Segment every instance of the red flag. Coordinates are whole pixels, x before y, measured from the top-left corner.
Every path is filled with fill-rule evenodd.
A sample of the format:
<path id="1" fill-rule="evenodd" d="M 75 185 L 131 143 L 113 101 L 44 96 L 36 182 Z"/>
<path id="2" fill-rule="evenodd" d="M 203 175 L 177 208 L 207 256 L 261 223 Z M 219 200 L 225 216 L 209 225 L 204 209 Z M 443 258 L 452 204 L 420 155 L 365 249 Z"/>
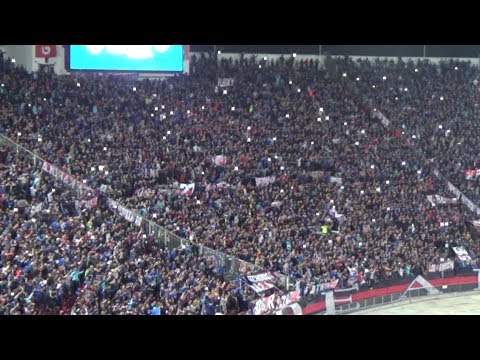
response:
<path id="1" fill-rule="evenodd" d="M 35 54 L 36 57 L 45 58 L 57 57 L 57 46 L 55 45 L 36 45 Z"/>
<path id="2" fill-rule="evenodd" d="M 191 45 L 184 45 L 184 60 L 189 60 L 190 46 Z"/>

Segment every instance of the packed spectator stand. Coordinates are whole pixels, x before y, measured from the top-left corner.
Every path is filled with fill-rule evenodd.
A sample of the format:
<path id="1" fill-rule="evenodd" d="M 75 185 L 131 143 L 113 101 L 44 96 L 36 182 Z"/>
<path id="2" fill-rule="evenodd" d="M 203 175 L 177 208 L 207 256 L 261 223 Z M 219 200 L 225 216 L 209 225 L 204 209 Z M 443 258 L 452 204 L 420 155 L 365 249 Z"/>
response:
<path id="1" fill-rule="evenodd" d="M 40 168 L 5 147 L 0 151 L 2 208 L 1 261 L 2 270 L 0 310 L 4 313 L 145 314 L 185 314 L 250 313 L 256 296 L 248 287 L 226 281 L 217 267 L 194 251 L 198 243 L 255 264 L 267 271 L 287 275 L 290 286 L 296 286 L 303 297 L 310 287 L 337 280 L 340 288 L 356 284 L 372 287 L 386 280 L 427 273 L 431 266 L 452 258 L 454 271 L 478 266 L 479 250 L 475 227 L 468 225 L 477 217 L 445 187 L 447 179 L 478 203 L 477 175 L 465 177 L 465 170 L 476 169 L 478 153 L 473 145 L 480 134 L 475 121 L 479 96 L 476 79 L 479 70 L 465 62 L 447 62 L 437 65 L 425 61 L 413 62 L 334 60 L 336 71 L 326 72 L 315 60 L 295 62 L 293 57 L 273 61 L 244 57 L 239 61 L 192 55 L 190 76 L 176 76 L 166 80 L 142 80 L 82 73 L 65 76 L 44 72 L 29 74 L 4 60 L 0 74 L 1 133 L 92 188 L 103 189 L 96 207 L 75 208 L 75 193 L 40 172 Z M 102 199 L 107 195 L 194 244 L 171 251 L 158 246 L 153 238 L 111 212 Z M 460 245 L 468 250 L 471 261 L 461 261 L 452 249 Z M 232 86 L 219 86 L 218 79 L 233 79 Z M 30 212 L 43 207 L 34 218 Z"/>

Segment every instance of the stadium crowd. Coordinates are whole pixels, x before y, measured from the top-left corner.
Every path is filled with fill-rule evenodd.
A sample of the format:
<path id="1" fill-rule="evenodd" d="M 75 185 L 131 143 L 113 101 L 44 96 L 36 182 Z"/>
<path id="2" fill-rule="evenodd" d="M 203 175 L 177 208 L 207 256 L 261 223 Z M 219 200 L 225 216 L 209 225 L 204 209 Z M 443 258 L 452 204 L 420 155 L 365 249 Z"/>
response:
<path id="1" fill-rule="evenodd" d="M 433 174 L 436 169 L 469 196 L 478 196 L 477 179 L 465 180 L 464 169 L 475 167 L 477 153 L 473 145 L 480 133 L 476 124 L 478 93 L 475 80 L 479 71 L 466 62 L 446 62 L 438 66 L 425 61 L 405 62 L 334 60 L 336 71 L 326 73 L 316 61 L 294 61 L 293 57 L 274 61 L 243 57 L 237 61 L 193 55 L 190 75 L 174 76 L 165 81 L 85 74 L 60 76 L 47 72 L 28 73 L 20 68 L 2 65 L 0 98 L 1 132 L 93 188 L 104 186 L 107 195 L 180 236 L 256 264 L 270 271 L 286 274 L 304 290 L 307 283 L 321 284 L 338 278 L 340 288 L 359 282 L 370 286 L 388 279 L 425 274 L 431 265 L 447 258 L 455 259 L 455 268 L 477 266 L 480 250 L 465 223 L 475 217 L 446 189 L 444 181 Z M 76 298 L 72 312 L 144 313 L 160 307 L 169 313 L 204 312 L 206 307 L 182 307 L 168 296 L 169 282 L 161 296 L 149 301 L 156 275 L 141 277 L 141 285 L 128 285 L 128 272 L 134 277 L 151 268 L 175 286 L 207 270 L 188 248 L 174 251 L 173 261 L 168 251 L 159 249 L 159 256 L 137 250 L 92 271 L 99 277 Z M 118 222 L 104 207 L 78 215 L 87 222 L 92 212 L 119 227 L 114 232 L 121 244 L 141 240 L 127 222 Z M 229 289 L 213 270 L 207 272 L 198 289 L 208 283 L 222 305 L 227 303 Z M 98 293 L 98 285 L 120 272 L 123 286 L 114 280 L 110 303 Z M 71 253 L 77 258 L 64 273 L 86 271 L 87 254 L 77 248 Z M 471 264 L 461 263 L 451 248 L 461 245 L 470 250 Z M 85 235 L 89 227 L 80 228 L 81 220 L 75 220 L 71 231 Z M 11 253 L 11 241 L 5 229 L 1 244 Z M 3 205 L 6 218 L 21 218 L 20 213 L 12 214 L 12 207 Z M 107 238 L 93 245 L 109 252 Z M 217 79 L 233 79 L 233 85 L 221 87 Z M 1 185 L 7 189 L 11 181 L 5 173 Z M 100 240 L 107 232 L 100 228 L 93 236 Z M 428 196 L 437 195 L 450 201 L 432 201 Z M 180 298 L 190 296 L 182 286 Z M 191 295 L 201 303 L 202 293 Z M 180 184 L 195 186 L 181 191 Z M 79 290 L 72 286 L 69 291 L 74 294 Z M 26 199 L 35 205 L 36 198 Z M 17 292 L 30 293 L 30 288 Z"/>

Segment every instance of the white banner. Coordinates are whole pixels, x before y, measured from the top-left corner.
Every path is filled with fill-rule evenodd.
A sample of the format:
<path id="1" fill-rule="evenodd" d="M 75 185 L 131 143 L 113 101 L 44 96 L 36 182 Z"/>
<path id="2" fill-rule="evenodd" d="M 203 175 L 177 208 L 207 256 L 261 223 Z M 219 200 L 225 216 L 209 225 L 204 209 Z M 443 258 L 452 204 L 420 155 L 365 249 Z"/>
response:
<path id="1" fill-rule="evenodd" d="M 346 221 L 346 217 L 342 214 L 340 214 L 336 211 L 335 206 L 333 206 L 329 213 L 330 213 L 330 215 L 335 217 L 340 223 Z"/>
<path id="2" fill-rule="evenodd" d="M 332 183 L 336 183 L 340 185 L 342 185 L 343 181 L 342 182 L 342 178 L 338 177 L 335 177 L 331 176 L 330 178 L 330 182 Z"/>
<path id="3" fill-rule="evenodd" d="M 217 83 L 218 87 L 228 87 L 233 86 L 234 82 L 234 79 L 232 78 L 218 78 L 218 82 Z"/>
<path id="4" fill-rule="evenodd" d="M 454 269 L 454 263 L 452 260 L 448 260 L 448 261 L 437 264 L 431 264 L 429 268 L 429 272 L 441 272 Z"/>
<path id="5" fill-rule="evenodd" d="M 377 110 L 372 112 L 372 116 L 377 118 L 381 120 L 382 124 L 387 128 L 390 123 L 389 119 L 382 113 L 377 109 Z"/>
<path id="6" fill-rule="evenodd" d="M 257 177 L 255 178 L 256 186 L 265 186 L 275 182 L 276 178 L 275 176 L 271 176 L 267 177 Z"/>
<path id="7" fill-rule="evenodd" d="M 135 196 L 140 197 L 146 197 L 150 198 L 154 196 L 156 191 L 152 189 L 144 188 L 140 188 L 142 189 L 137 189 L 134 194 Z"/>
<path id="8" fill-rule="evenodd" d="M 469 180 L 476 177 L 480 176 L 480 169 L 473 169 L 471 170 L 467 170 L 464 172 L 465 176 L 465 179 Z"/>
<path id="9" fill-rule="evenodd" d="M 300 295 L 299 291 L 293 291 L 285 295 L 281 296 L 277 293 L 260 299 L 256 301 L 255 306 L 253 310 L 253 315 L 261 315 L 270 312 L 282 309 L 292 303 L 296 302 L 300 300 Z"/>
<path id="10" fill-rule="evenodd" d="M 446 198 L 439 195 L 427 195 L 427 198 L 429 202 L 439 204 L 456 204 L 458 200 L 457 198 Z"/>
<path id="11" fill-rule="evenodd" d="M 471 258 L 468 253 L 464 248 L 463 246 L 459 246 L 457 247 L 453 247 L 453 249 L 461 261 L 470 261 L 471 259 Z"/>
<path id="12" fill-rule="evenodd" d="M 186 184 L 182 183 L 179 185 L 180 189 L 179 193 L 182 195 L 190 196 L 193 194 L 195 187 L 195 183 Z"/>
<path id="13" fill-rule="evenodd" d="M 227 161 L 227 156 L 223 155 L 218 155 L 213 157 L 212 158 L 212 162 L 217 165 L 220 166 L 226 165 Z"/>
<path id="14" fill-rule="evenodd" d="M 461 199 L 461 202 L 468 207 L 471 211 L 477 213 L 475 214 L 480 215 L 480 208 L 477 206 L 469 199 L 460 192 L 452 183 L 448 182 L 447 183 L 447 187 L 457 198 Z"/>

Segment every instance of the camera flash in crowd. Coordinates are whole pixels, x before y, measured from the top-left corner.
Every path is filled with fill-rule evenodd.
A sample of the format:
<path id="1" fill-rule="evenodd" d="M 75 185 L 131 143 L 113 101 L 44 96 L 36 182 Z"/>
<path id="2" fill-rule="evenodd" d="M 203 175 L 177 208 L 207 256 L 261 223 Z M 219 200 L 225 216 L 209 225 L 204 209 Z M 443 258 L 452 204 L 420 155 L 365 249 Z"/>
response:
<path id="1" fill-rule="evenodd" d="M 346 77 L 348 75 L 345 73 L 343 73 L 343 77 Z"/>
<path id="2" fill-rule="evenodd" d="M 268 158 L 267 161 L 270 162 L 271 162 L 271 158 Z"/>
<path id="3" fill-rule="evenodd" d="M 443 101 L 444 100 L 443 96 L 439 98 L 441 99 L 439 100 Z"/>
<path id="4" fill-rule="evenodd" d="M 391 181 L 387 180 L 384 182 L 388 185 L 391 183 L 389 182 Z"/>
<path id="5" fill-rule="evenodd" d="M 449 223 L 447 222 L 445 222 L 445 226 L 449 226 Z"/>
<path id="6" fill-rule="evenodd" d="M 330 203 L 333 204 L 335 202 L 332 200 L 330 200 Z"/>
<path id="7" fill-rule="evenodd" d="M 356 81 L 359 81 L 361 79 L 358 77 L 357 76 Z"/>
<path id="8" fill-rule="evenodd" d="M 375 88 L 375 85 L 372 85 L 372 88 Z"/>
<path id="9" fill-rule="evenodd" d="M 14 63 L 16 62 L 15 58 L 12 58 L 11 62 Z"/>
<path id="10" fill-rule="evenodd" d="M 300 94 L 301 90 L 299 87 L 297 91 L 298 92 L 299 92 Z"/>
<path id="11" fill-rule="evenodd" d="M 218 50 L 217 54 L 221 54 L 221 52 L 222 51 Z"/>
<path id="12" fill-rule="evenodd" d="M 275 137 L 274 136 L 272 140 L 275 141 L 278 139 Z"/>
<path id="13" fill-rule="evenodd" d="M 259 68 L 262 68 L 261 64 L 260 66 L 259 64 Z"/>
<path id="14" fill-rule="evenodd" d="M 29 102 L 28 106 L 31 107 L 31 104 Z"/>
<path id="15" fill-rule="evenodd" d="M 320 216 L 320 212 L 319 214 L 317 211 L 316 216 Z"/>
<path id="16" fill-rule="evenodd" d="M 383 80 L 386 80 L 386 76 L 383 76 Z"/>
<path id="17" fill-rule="evenodd" d="M 14 212 L 18 212 L 18 208 L 14 208 L 13 211 Z"/>
<path id="18" fill-rule="evenodd" d="M 162 105 L 161 108 L 164 109 L 165 109 L 165 105 Z"/>
<path id="19" fill-rule="evenodd" d="M 226 89 L 224 91 L 223 89 L 223 94 L 226 95 L 228 93 Z"/>
<path id="20" fill-rule="evenodd" d="M 344 186 L 341 186 L 340 189 L 343 190 L 344 190 Z"/>
<path id="21" fill-rule="evenodd" d="M 365 129 L 362 129 L 361 132 L 363 134 L 365 134 Z"/>
<path id="22" fill-rule="evenodd" d="M 203 176 L 205 174 L 203 170 L 201 173 Z"/>
<path id="23" fill-rule="evenodd" d="M 36 219 L 34 217 L 31 221 L 34 223 L 36 223 Z"/>
<path id="24" fill-rule="evenodd" d="M 290 118 L 290 116 L 287 112 L 286 117 L 286 118 Z"/>
<path id="25" fill-rule="evenodd" d="M 436 206 L 435 203 L 432 203 L 432 207 L 435 207 Z"/>
<path id="26" fill-rule="evenodd" d="M 85 185 L 86 181 L 84 178 L 82 181 Z"/>
<path id="27" fill-rule="evenodd" d="M 110 173 L 107 171 L 105 171 L 105 175 L 108 175 Z"/>
<path id="28" fill-rule="evenodd" d="M 422 174 L 420 173 L 423 171 L 419 170 L 417 172 L 418 174 Z"/>
<path id="29" fill-rule="evenodd" d="M 205 107 L 203 106 L 201 108 L 203 111 Z"/>
<path id="30" fill-rule="evenodd" d="M 42 142 L 42 138 L 39 137 L 38 140 L 38 142 Z"/>
<path id="31" fill-rule="evenodd" d="M 418 71 L 417 67 L 414 71 L 417 72 L 418 72 Z"/>
<path id="32" fill-rule="evenodd" d="M 453 68 L 456 70 L 458 70 L 458 67 Z"/>
<path id="33" fill-rule="evenodd" d="M 190 114 L 191 111 L 189 110 L 187 110 L 187 114 Z"/>
<path id="34" fill-rule="evenodd" d="M 247 138 L 247 142 L 251 142 L 251 138 Z"/>
<path id="35" fill-rule="evenodd" d="M 133 87 L 132 91 L 133 90 L 135 93 L 136 91 L 136 87 Z"/>
<path id="36" fill-rule="evenodd" d="M 369 167 L 372 169 L 376 168 L 375 167 L 373 164 Z"/>
<path id="37" fill-rule="evenodd" d="M 197 205 L 200 205 L 201 203 L 200 199 L 199 201 L 198 199 L 196 202 Z"/>
<path id="38" fill-rule="evenodd" d="M 358 146 L 359 144 L 358 140 L 356 143 L 355 141 L 355 145 Z"/>
<path id="39" fill-rule="evenodd" d="M 95 167 L 91 167 L 91 171 L 94 172 L 95 171 Z"/>
<path id="40" fill-rule="evenodd" d="M 54 193 L 56 191 L 55 188 L 52 188 L 52 193 Z"/>
<path id="41" fill-rule="evenodd" d="M 347 126 L 349 124 L 346 122 L 344 122 L 344 126 Z"/>
<path id="42" fill-rule="evenodd" d="M 297 55 L 298 54 L 294 53 L 291 55 L 295 58 Z"/>
<path id="43" fill-rule="evenodd" d="M 375 108 L 372 110 L 375 112 L 378 110 Z"/>
<path id="44" fill-rule="evenodd" d="M 293 83 L 291 79 L 289 82 L 290 85 Z"/>
<path id="45" fill-rule="evenodd" d="M 358 245 L 361 246 L 364 244 L 361 242 L 360 241 Z"/>
<path id="46" fill-rule="evenodd" d="M 16 134 L 20 137 L 21 136 L 21 132 L 19 132 Z"/>
<path id="47" fill-rule="evenodd" d="M 169 134 L 171 133 L 168 129 L 167 134 L 167 135 L 171 135 Z"/>
<path id="48" fill-rule="evenodd" d="M 267 59 L 266 55 L 263 59 L 265 62 Z"/>
<path id="49" fill-rule="evenodd" d="M 329 116 L 326 116 L 325 119 L 328 120 L 329 120 Z"/>
<path id="50" fill-rule="evenodd" d="M 154 115 L 155 114 L 151 113 L 151 117 L 154 117 Z"/>
<path id="51" fill-rule="evenodd" d="M 158 111 L 158 107 L 155 107 L 154 110 L 157 111 Z"/>
<path id="52" fill-rule="evenodd" d="M 98 167 L 99 171 L 103 171 L 104 167 L 103 165 L 99 165 Z"/>
<path id="53" fill-rule="evenodd" d="M 79 82 L 75 85 L 78 87 L 80 87 L 80 83 Z"/>
<path id="54" fill-rule="evenodd" d="M 238 171 L 238 166 L 235 166 L 234 170 L 237 171 Z"/>
<path id="55" fill-rule="evenodd" d="M 311 145 L 314 145 L 314 141 L 313 142 L 312 140 Z"/>
<path id="56" fill-rule="evenodd" d="M 231 111 L 235 111 L 235 107 L 231 107 Z"/>
<path id="57" fill-rule="evenodd" d="M 451 132 L 451 130 L 449 128 L 446 132 L 447 134 Z"/>
<path id="58" fill-rule="evenodd" d="M 42 100 L 47 101 L 47 99 L 45 98 Z"/>
<path id="59" fill-rule="evenodd" d="M 157 218 L 157 214 L 155 212 L 152 216 L 153 218 Z"/>
<path id="60" fill-rule="evenodd" d="M 317 122 L 321 122 L 321 118 L 319 116 L 317 119 Z"/>
<path id="61" fill-rule="evenodd" d="M 332 244 L 333 241 L 330 239 L 328 240 L 328 244 Z"/>
<path id="62" fill-rule="evenodd" d="M 387 211 L 390 211 L 390 207 L 387 207 Z"/>
<path id="63" fill-rule="evenodd" d="M 284 170 L 284 166 L 281 166 L 280 169 L 281 170 L 283 171 Z"/>
<path id="64" fill-rule="evenodd" d="M 250 125 L 249 127 L 248 125 L 247 130 L 250 131 L 251 129 Z"/>
<path id="65" fill-rule="evenodd" d="M 408 88 L 405 88 L 404 91 L 407 92 L 408 90 Z"/>
<path id="66" fill-rule="evenodd" d="M 375 223 L 376 221 L 376 219 L 372 219 L 372 222 Z"/>
<path id="67" fill-rule="evenodd" d="M 441 128 L 444 126 L 440 125 L 438 127 L 439 129 L 443 129 Z"/>
<path id="68" fill-rule="evenodd" d="M 376 190 L 377 192 L 381 192 L 381 188 L 379 187 L 377 187 Z"/>
<path id="69" fill-rule="evenodd" d="M 173 115 L 175 113 L 172 111 L 170 111 L 170 115 Z"/>
<path id="70" fill-rule="evenodd" d="M 320 107 L 319 111 L 322 112 L 324 111 L 323 107 Z"/>
<path id="71" fill-rule="evenodd" d="M 395 100 L 398 101 L 399 100 L 398 97 L 395 97 Z"/>
<path id="72" fill-rule="evenodd" d="M 416 135 L 412 135 L 412 138 L 415 139 L 416 137 Z"/>
<path id="73" fill-rule="evenodd" d="M 442 227 L 446 224 L 444 222 L 440 222 L 440 227 Z"/>
<path id="74" fill-rule="evenodd" d="M 163 140 L 166 140 L 166 136 L 163 136 Z"/>
<path id="75" fill-rule="evenodd" d="M 360 193 L 361 194 L 363 195 L 364 194 L 364 190 L 361 190 Z"/>
<path id="76" fill-rule="evenodd" d="M 280 193 L 284 193 L 284 190 L 282 189 L 281 188 Z"/>

